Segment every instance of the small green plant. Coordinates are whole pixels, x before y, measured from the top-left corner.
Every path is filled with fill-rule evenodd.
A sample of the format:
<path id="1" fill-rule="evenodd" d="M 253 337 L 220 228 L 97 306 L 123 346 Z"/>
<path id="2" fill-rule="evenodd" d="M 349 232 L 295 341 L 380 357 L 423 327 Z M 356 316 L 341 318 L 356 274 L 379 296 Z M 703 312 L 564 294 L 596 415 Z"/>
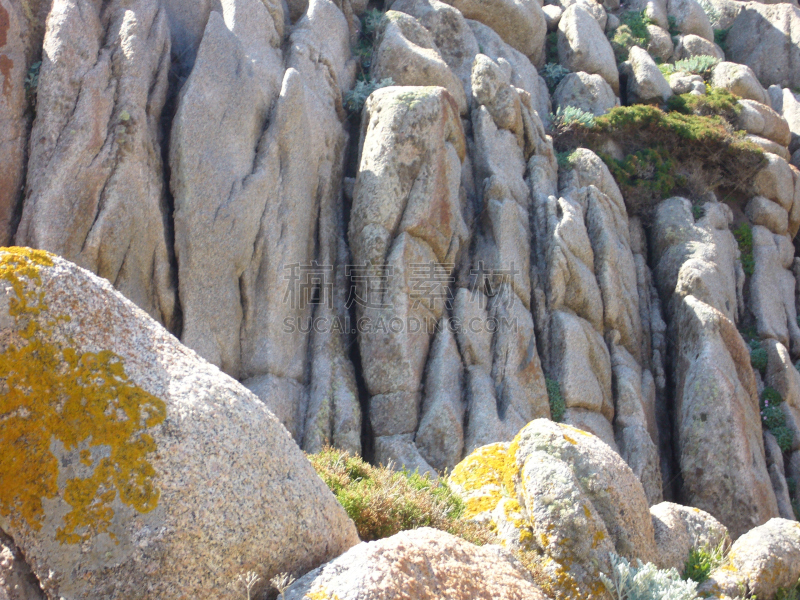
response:
<path id="1" fill-rule="evenodd" d="M 702 219 L 705 215 L 705 209 L 702 205 L 696 204 L 692 204 L 692 213 L 695 221 Z"/>
<path id="2" fill-rule="evenodd" d="M 445 531 L 474 543 L 482 544 L 492 540 L 492 534 L 482 525 L 463 520 L 464 503 L 443 480 L 437 481 L 416 472 L 396 471 L 388 467 L 374 467 L 358 457 L 337 449 L 327 448 L 319 453 L 308 455 L 309 460 L 355 524 L 360 537 L 364 542 L 385 538 L 401 531 L 423 527 L 431 527 Z"/>
<path id="3" fill-rule="evenodd" d="M 552 420 L 558 422 L 562 422 L 566 409 L 566 404 L 560 389 L 560 384 L 555 380 L 548 378 L 545 379 L 550 407 Z"/>
<path id="4" fill-rule="evenodd" d="M 791 504 L 796 521 L 800 521 L 800 502 L 797 501 L 799 500 L 793 499 L 791 502 Z"/>
<path id="5" fill-rule="evenodd" d="M 793 443 L 793 433 L 787 424 L 785 415 L 780 406 L 784 400 L 778 391 L 771 387 L 766 387 L 762 392 L 760 405 L 762 422 L 763 426 L 771 432 L 776 439 L 781 451 L 785 453 L 791 451 Z"/>
<path id="6" fill-rule="evenodd" d="M 669 197 L 677 185 L 683 185 L 684 181 L 681 176 L 675 174 L 675 166 L 666 150 L 662 147 L 656 148 L 647 148 L 628 155 L 621 161 L 605 154 L 600 155 L 609 168 L 625 197 L 635 203 L 656 201 Z"/>
<path id="7" fill-rule="evenodd" d="M 709 578 L 710 573 L 724 562 L 726 554 L 725 540 L 723 539 L 718 545 L 713 547 L 707 546 L 700 547 L 696 546 L 690 551 L 689 556 L 685 564 L 684 574 L 683 578 L 694 581 L 698 584 L 701 584 Z"/>
<path id="8" fill-rule="evenodd" d="M 541 70 L 541 74 L 545 81 L 551 94 L 553 93 L 555 89 L 565 76 L 571 72 L 568 69 L 557 63 L 547 63 Z"/>
<path id="9" fill-rule="evenodd" d="M 675 42 L 675 38 L 681 34 L 680 30 L 678 28 L 677 23 L 677 19 L 672 15 L 668 15 L 668 32 Z"/>
<path id="10" fill-rule="evenodd" d="M 40 68 L 42 63 L 39 61 L 32 64 L 28 70 L 24 81 L 24 85 L 27 99 L 31 107 L 35 107 L 38 88 Z"/>
<path id="11" fill-rule="evenodd" d="M 595 118 L 593 114 L 589 112 L 573 106 L 560 107 L 559 106 L 555 114 L 550 113 L 550 122 L 551 128 L 558 131 L 562 131 L 577 126 L 587 128 L 592 128 L 595 123 Z"/>
<path id="12" fill-rule="evenodd" d="M 344 95 L 344 106 L 352 114 L 359 115 L 367 99 L 375 90 L 394 85 L 392 78 L 386 78 L 376 82 L 372 81 L 368 79 L 358 80 L 353 89 Z"/>
<path id="13" fill-rule="evenodd" d="M 374 36 L 385 17 L 385 13 L 377 9 L 373 8 L 366 11 L 362 16 L 362 32 L 368 36 Z"/>
<path id="14" fill-rule="evenodd" d="M 763 374 L 765 373 L 767 367 L 768 357 L 766 350 L 762 348 L 760 343 L 757 339 L 753 339 L 749 343 L 751 365 L 753 369 Z"/>
<path id="15" fill-rule="evenodd" d="M 558 34 L 557 30 L 547 34 L 546 39 L 546 63 L 559 63 L 557 44 L 558 40 Z"/>
<path id="16" fill-rule="evenodd" d="M 698 598 L 696 591 L 697 583 L 690 580 L 682 580 L 676 569 L 659 569 L 651 563 L 644 564 L 637 560 L 638 567 L 633 566 L 624 558 L 613 553 L 609 556 L 612 567 L 612 572 L 608 574 L 601 574 L 600 578 L 609 593 L 614 600 L 694 600 Z"/>
<path id="17" fill-rule="evenodd" d="M 650 39 L 650 35 L 646 25 L 651 24 L 651 20 L 645 15 L 644 11 L 627 11 L 620 14 L 620 26 L 611 33 L 610 41 L 618 63 L 627 60 L 631 47 L 636 46 L 646 49 Z"/>
<path id="18" fill-rule="evenodd" d="M 730 30 L 730 28 L 723 29 L 714 29 L 714 42 L 722 49 L 725 54 L 727 54 L 728 50 L 727 38 Z"/>
<path id="19" fill-rule="evenodd" d="M 662 73 L 667 77 L 672 74 L 678 72 L 701 75 L 706 78 L 713 69 L 720 61 L 720 59 L 709 55 L 699 55 L 676 61 L 674 64 L 665 63 L 658 66 Z"/>
<path id="20" fill-rule="evenodd" d="M 245 588 L 246 596 L 247 600 L 251 600 L 252 589 L 261 579 L 255 572 L 249 571 L 238 576 L 237 582 L 241 584 Z"/>
<path id="21" fill-rule="evenodd" d="M 740 258 L 743 269 L 747 276 L 753 276 L 755 265 L 753 253 L 753 240 L 752 229 L 748 222 L 744 222 L 732 232 L 737 242 L 740 252 Z"/>
<path id="22" fill-rule="evenodd" d="M 708 85 L 704 96 L 690 93 L 671 96 L 667 103 L 668 110 L 688 114 L 703 116 L 710 116 L 717 115 L 732 123 L 743 108 L 738 102 L 739 98 L 724 88 L 712 88 Z"/>
<path id="23" fill-rule="evenodd" d="M 277 575 L 270 580 L 270 584 L 277 590 L 282 600 L 285 600 L 285 592 L 292 584 L 295 580 L 294 576 L 293 576 L 288 573 L 282 573 Z"/>
<path id="24" fill-rule="evenodd" d="M 798 585 L 788 590 L 781 588 L 778 589 L 774 597 L 774 600 L 800 600 L 800 582 L 798 582 Z"/>

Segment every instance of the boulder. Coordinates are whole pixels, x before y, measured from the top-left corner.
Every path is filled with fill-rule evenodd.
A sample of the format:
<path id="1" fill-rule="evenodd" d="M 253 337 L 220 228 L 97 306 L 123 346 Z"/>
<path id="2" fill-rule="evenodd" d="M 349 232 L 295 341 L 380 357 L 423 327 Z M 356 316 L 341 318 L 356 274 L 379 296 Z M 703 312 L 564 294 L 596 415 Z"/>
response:
<path id="1" fill-rule="evenodd" d="M 769 200 L 761 196 L 756 196 L 748 202 L 745 209 L 745 213 L 752 224 L 764 226 L 774 233 L 781 235 L 786 235 L 788 228 L 788 214 L 786 210 L 776 203 Z"/>
<path id="2" fill-rule="evenodd" d="M 46 33 L 37 94 L 37 115 L 31 133 L 25 203 L 15 243 L 54 252 L 113 282 L 115 287 L 170 330 L 177 328 L 176 293 L 166 227 L 167 211 L 160 138 L 162 110 L 167 95 L 170 49 L 169 28 L 166 13 L 156 0 L 121 1 L 97 3 L 86 0 L 55 0 Z"/>
<path id="3" fill-rule="evenodd" d="M 548 31 L 555 31 L 557 27 L 564 10 L 563 8 L 557 5 L 546 5 L 541 8 L 543 10 Z"/>
<path id="4" fill-rule="evenodd" d="M 748 133 L 743 137 L 747 140 L 759 147 L 765 153 L 775 154 L 787 162 L 791 160 L 791 156 L 787 148 L 769 139 Z"/>
<path id="5" fill-rule="evenodd" d="M 564 77 L 554 91 L 552 99 L 555 106 L 563 109 L 570 105 L 598 116 L 602 115 L 612 108 L 619 105 L 619 101 L 610 85 L 599 75 L 582 72 L 571 73 Z"/>
<path id="6" fill-rule="evenodd" d="M 655 62 L 648 52 L 634 45 L 630 50 L 628 62 L 629 70 L 627 85 L 628 99 L 629 103 L 655 103 L 660 104 L 666 102 L 672 95 L 672 90 Z"/>
<path id="7" fill-rule="evenodd" d="M 784 519 L 775 518 L 743 535 L 734 543 L 723 565 L 711 572 L 709 579 L 697 590 L 702 594 L 724 595 L 735 597 L 745 594 L 769 600 L 773 599 L 780 588 L 787 590 L 794 589 L 800 577 L 800 523 Z"/>
<path id="8" fill-rule="evenodd" d="M 677 43 L 674 48 L 673 57 L 676 60 L 686 59 L 695 56 L 711 56 L 724 61 L 725 55 L 721 48 L 712 41 L 694 34 L 679 35 Z"/>
<path id="9" fill-rule="evenodd" d="M 455 8 L 438 0 L 396 0 L 392 5 L 392 10 L 408 14 L 416 18 L 430 33 L 441 57 L 453 73 L 461 82 L 467 97 L 467 102 L 471 105 L 471 70 L 474 57 L 479 51 L 479 46 L 474 34 L 462 14 Z M 535 73 L 535 68 L 528 64 L 529 69 Z"/>
<path id="10" fill-rule="evenodd" d="M 706 85 L 701 75 L 689 74 L 682 72 L 671 73 L 668 81 L 671 89 L 674 94 L 680 94 L 691 93 L 705 95 L 706 91 Z"/>
<path id="11" fill-rule="evenodd" d="M 381 462 L 420 466 L 421 471 L 430 469 L 422 458 L 409 458 L 415 451 L 413 441 L 393 437 L 413 435 L 419 423 L 419 409 L 425 365 L 436 324 L 442 316 L 447 298 L 445 290 L 435 288 L 427 295 L 414 291 L 416 273 L 414 265 L 429 264 L 436 266 L 447 277 L 468 232 L 459 200 L 462 162 L 466 151 L 465 140 L 456 102 L 445 89 L 436 87 L 389 87 L 373 92 L 365 107 L 361 157 L 356 181 L 348 235 L 353 255 L 353 265 L 372 265 L 371 270 L 359 275 L 356 288 L 358 297 L 369 301 L 357 303 L 357 316 L 370 326 L 361 327 L 358 335 L 365 384 L 370 395 L 370 417 L 377 447 L 381 447 Z M 376 277 L 384 277 L 385 283 L 377 290 L 369 289 Z M 399 319 L 401 326 L 381 327 L 379 323 Z M 405 150 L 394 152 L 387 161 L 386 147 Z M 402 451 L 402 455 L 391 456 L 392 448 Z"/>
<path id="12" fill-rule="evenodd" d="M 558 50 L 559 62 L 571 71 L 576 72 L 581 71 L 602 76 L 615 92 L 619 93 L 619 76 L 613 51 L 611 45 L 597 22 L 587 10 L 579 4 L 574 4 L 566 9 L 559 22 L 558 31 Z"/>
<path id="13" fill-rule="evenodd" d="M 770 106 L 770 97 L 761 85 L 752 69 L 746 65 L 723 61 L 714 67 L 710 82 L 713 87 L 723 88 L 744 99 L 750 99 L 765 105 Z"/>
<path id="14" fill-rule="evenodd" d="M 800 87 L 800 73 L 795 67 L 800 61 L 800 9 L 787 3 L 765 5 L 754 2 L 745 5 L 733 23 L 728 35 L 728 58 L 733 62 L 746 65 L 751 68 L 763 86 L 770 86 L 775 84 L 788 88 Z"/>
<path id="15" fill-rule="evenodd" d="M 658 553 L 657 564 L 662 569 L 674 568 L 682 574 L 691 549 L 714 549 L 722 545 L 724 550 L 730 547 L 731 541 L 726 527 L 708 513 L 697 508 L 684 506 L 670 502 L 663 502 L 650 508 Z"/>
<path id="16" fill-rule="evenodd" d="M 538 0 L 492 0 L 488 2 L 477 0 L 449 0 L 446 2 L 459 10 L 465 18 L 483 23 L 492 29 L 508 44 L 529 58 L 534 65 L 541 66 L 544 61 L 544 44 L 547 27 L 544 13 Z"/>
<path id="17" fill-rule="evenodd" d="M 454 600 L 515 600 L 521 598 L 533 600 L 545 600 L 546 596 L 536 587 L 522 565 L 507 551 L 495 545 L 477 546 L 442 531 L 424 527 L 414 530 L 404 531 L 382 540 L 361 543 L 327 564 L 307 574 L 286 590 L 284 598 L 288 600 L 310 600 L 316 598 L 337 598 L 345 600 L 436 600 L 445 597 Z"/>
<path id="18" fill-rule="evenodd" d="M 683 475 L 683 483 L 679 498 L 681 502 L 707 511 L 728 527 L 734 538 L 777 514 L 777 507 L 766 466 L 756 385 L 748 350 L 735 326 L 739 307 L 738 292 L 745 276 L 737 259 L 737 246 L 729 229 L 733 216 L 730 208 L 723 204 L 709 202 L 704 205 L 705 215 L 695 223 L 689 201 L 681 198 L 671 198 L 658 205 L 655 215 L 651 245 L 657 265 L 655 272 L 662 298 L 666 298 L 672 328 L 673 376 L 675 383 L 675 449 Z"/>
<path id="19" fill-rule="evenodd" d="M 372 65 L 372 77 L 378 81 L 389 78 L 398 86 L 441 86 L 448 90 L 457 103 L 461 114 L 467 114 L 467 98 L 462 84 L 450 69 L 443 59 L 430 32 L 413 17 L 407 14 L 391 10 L 385 14 L 379 35 L 375 44 L 376 50 Z"/>
<path id="20" fill-rule="evenodd" d="M 780 406 L 786 418 L 787 426 L 792 430 L 793 436 L 792 451 L 800 450 L 800 372 L 795 368 L 788 350 L 783 344 L 773 339 L 766 339 L 761 343 L 767 352 L 768 359 L 765 383 L 777 391 L 783 399 Z"/>
<path id="21" fill-rule="evenodd" d="M 0 416 L 4 423 L 0 443 L 5 460 L 0 470 L 0 528 L 13 539 L 49 598 L 116 599 L 147 596 L 175 600 L 187 596 L 233 599 L 241 596 L 229 585 L 242 571 L 255 571 L 265 580 L 279 572 L 307 571 L 336 556 L 358 542 L 356 528 L 283 427 L 255 396 L 184 346 L 103 280 L 54 255 L 22 247 L 0 250 L 0 275 L 5 283 L 0 313 L 2 331 Z"/>
<path id="22" fill-rule="evenodd" d="M 741 110 L 737 116 L 737 127 L 755 135 L 769 139 L 782 146 L 787 147 L 791 140 L 791 133 L 787 121 L 778 113 L 767 105 L 748 99 L 740 99 L 739 104 Z"/>
<path id="23" fill-rule="evenodd" d="M 756 224 L 752 229 L 754 270 L 749 291 L 749 304 L 756 321 L 756 329 L 761 339 L 773 338 L 779 341 L 785 346 L 796 352 L 800 347 L 800 327 L 798 327 L 796 307 L 794 299 L 795 281 L 791 269 L 793 254 L 793 246 L 788 237 L 772 233 L 768 228 Z"/>
<path id="24" fill-rule="evenodd" d="M 667 31 L 658 26 L 650 23 L 647 27 L 649 35 L 647 50 L 654 59 L 659 59 L 663 62 L 667 62 L 672 58 L 674 50 L 674 45 L 671 37 Z"/>
<path id="25" fill-rule="evenodd" d="M 606 591 L 598 575 L 609 570 L 609 552 L 615 552 L 632 560 L 638 558 L 645 562 L 656 560 L 656 548 L 646 496 L 639 480 L 617 453 L 593 435 L 570 426 L 539 418 L 527 425 L 511 443 L 499 443 L 480 448 L 466 458 L 453 471 L 449 480 L 455 492 L 464 498 L 466 515 L 472 519 L 489 521 L 507 548 L 539 554 L 542 571 L 556 597 L 604 598 Z"/>
<path id="26" fill-rule="evenodd" d="M 792 169 L 786 161 L 777 155 L 767 153 L 765 156 L 768 162 L 756 175 L 753 182 L 754 188 L 757 194 L 765 197 L 777 203 L 787 211 L 791 210 L 794 200 L 794 180 Z"/>
<path id="27" fill-rule="evenodd" d="M 695 0 L 667 0 L 667 14 L 674 19 L 675 26 L 680 33 L 686 35 L 692 34 L 713 43 L 714 37 L 713 29 L 705 12 L 700 4 Z"/>

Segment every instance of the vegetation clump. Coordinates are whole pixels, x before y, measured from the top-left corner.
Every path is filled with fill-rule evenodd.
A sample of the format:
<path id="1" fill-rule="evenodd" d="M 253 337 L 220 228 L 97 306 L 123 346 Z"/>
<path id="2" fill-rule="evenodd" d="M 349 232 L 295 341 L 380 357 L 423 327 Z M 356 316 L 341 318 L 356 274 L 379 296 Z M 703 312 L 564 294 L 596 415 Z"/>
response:
<path id="1" fill-rule="evenodd" d="M 566 404 L 560 389 L 560 384 L 556 381 L 546 377 L 546 385 L 551 413 L 551 417 L 553 421 L 560 422 L 562 421 L 566 410 Z"/>
<path id="2" fill-rule="evenodd" d="M 732 232 L 737 242 L 740 252 L 740 260 L 744 271 L 747 276 L 752 276 L 754 272 L 753 239 L 752 229 L 749 223 L 744 222 Z"/>
<path id="3" fill-rule="evenodd" d="M 705 78 L 709 76 L 714 67 L 721 62 L 719 58 L 708 55 L 698 55 L 677 61 L 673 64 L 666 63 L 658 66 L 659 68 L 665 76 L 665 77 L 677 72 L 700 75 Z"/>
<path id="4" fill-rule="evenodd" d="M 328 486 L 354 522 L 360 538 L 364 541 L 371 541 L 388 537 L 401 531 L 424 527 L 430 527 L 442 530 L 480 545 L 493 540 L 493 534 L 481 525 L 468 521 L 463 517 L 465 506 L 462 500 L 452 492 L 447 483 L 441 480 L 437 481 L 419 473 L 399 472 L 387 467 L 374 467 L 360 458 L 338 449 L 326 448 L 317 454 L 307 455 L 319 475 Z"/>
<path id="5" fill-rule="evenodd" d="M 743 108 L 738 102 L 738 97 L 724 88 L 714 88 L 707 86 L 707 92 L 704 96 L 690 93 L 672 96 L 667 103 L 668 110 L 690 115 L 709 116 L 719 116 L 730 122 L 734 120 Z"/>
<path id="6" fill-rule="evenodd" d="M 565 107 L 558 107 L 556 113 L 551 113 L 549 118 L 550 128 L 558 133 L 562 133 L 575 127 L 586 128 L 592 128 L 595 124 L 595 117 L 592 113 L 573 106 L 567 106 Z"/>
<path id="7" fill-rule="evenodd" d="M 371 78 L 365 78 L 357 81 L 353 89 L 345 94 L 344 99 L 344 105 L 347 110 L 356 115 L 360 114 L 368 97 L 378 89 L 394 85 L 393 78 L 385 78 L 379 81 L 372 81 Z"/>
<path id="8" fill-rule="evenodd" d="M 554 128 L 554 144 L 557 151 L 562 152 L 579 147 L 589 147 L 602 156 L 622 186 L 627 186 L 630 196 L 623 191 L 630 214 L 644 214 L 667 194 L 681 193 L 689 197 L 702 197 L 706 191 L 718 188 L 753 195 L 752 182 L 755 175 L 766 163 L 763 150 L 735 132 L 729 121 L 718 115 L 703 116 L 675 111 L 665 112 L 654 106 L 635 105 L 614 108 L 601 117 L 595 117 L 592 127 L 575 120 L 568 127 Z M 613 159 L 601 153 L 610 140 L 622 151 L 623 159 Z M 719 95 L 714 101 L 718 105 L 723 99 Z"/>
<path id="9" fill-rule="evenodd" d="M 601 574 L 600 578 L 613 600 L 695 600 L 699 597 L 696 592 L 697 582 L 690 580 L 682 580 L 676 569 L 659 569 L 652 563 L 644 564 L 637 560 L 638 566 L 634 567 L 627 559 L 612 553 L 609 558 L 613 569 L 609 575 Z"/>
<path id="10" fill-rule="evenodd" d="M 694 581 L 698 584 L 704 583 L 709 577 L 712 571 L 723 564 L 726 554 L 725 539 L 716 546 L 695 546 L 690 552 L 685 564 L 684 574 L 683 578 Z"/>
<path id="11" fill-rule="evenodd" d="M 541 74 L 547 85 L 550 94 L 553 94 L 555 89 L 565 76 L 571 72 L 568 69 L 555 62 L 551 62 L 544 65 L 544 66 L 541 70 Z"/>
<path id="12" fill-rule="evenodd" d="M 763 426 L 771 432 L 776 439 L 781 450 L 784 453 L 791 451 L 793 443 L 793 433 L 787 424 L 785 415 L 780 405 L 783 403 L 783 399 L 778 391 L 770 387 L 766 387 L 762 393 L 760 405 L 762 422 Z"/>
<path id="13" fill-rule="evenodd" d="M 352 116 L 359 116 L 367 99 L 372 92 L 383 87 L 394 85 L 394 81 L 390 78 L 385 78 L 379 81 L 373 81 L 370 72 L 378 31 L 385 19 L 385 13 L 376 9 L 369 9 L 361 17 L 361 27 L 358 40 L 352 52 L 359 58 L 359 70 L 356 83 L 352 89 L 344 94 L 343 103 Z"/>
<path id="14" fill-rule="evenodd" d="M 653 22 L 646 16 L 644 11 L 626 11 L 619 16 L 621 25 L 614 30 L 610 40 L 617 62 L 621 62 L 627 60 L 631 47 L 636 46 L 646 49 L 650 39 L 650 35 L 647 26 Z"/>

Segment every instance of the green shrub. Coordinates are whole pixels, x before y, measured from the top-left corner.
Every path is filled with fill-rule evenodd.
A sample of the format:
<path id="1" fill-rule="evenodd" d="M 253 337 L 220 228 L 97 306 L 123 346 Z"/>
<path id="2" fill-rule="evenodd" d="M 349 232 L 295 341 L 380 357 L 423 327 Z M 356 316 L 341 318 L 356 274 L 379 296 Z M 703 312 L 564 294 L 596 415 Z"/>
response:
<path id="1" fill-rule="evenodd" d="M 722 50 L 726 55 L 728 51 L 727 39 L 730 28 L 724 29 L 714 29 L 714 41 Z"/>
<path id="2" fill-rule="evenodd" d="M 610 41 L 618 63 L 627 60 L 631 48 L 635 45 L 646 50 L 650 37 L 647 26 L 652 21 L 645 15 L 644 11 L 626 11 L 619 15 L 621 25 L 611 33 Z"/>
<path id="3" fill-rule="evenodd" d="M 546 63 L 559 63 L 557 44 L 558 38 L 558 34 L 557 30 L 547 34 L 546 39 Z"/>
<path id="4" fill-rule="evenodd" d="M 694 581 L 699 584 L 701 584 L 706 581 L 713 570 L 718 567 L 724 562 L 726 551 L 724 539 L 720 544 L 715 547 L 704 546 L 692 548 L 685 565 L 683 578 Z"/>
<path id="5" fill-rule="evenodd" d="M 681 72 L 700 75 L 706 77 L 720 61 L 718 58 L 707 55 L 699 55 L 676 61 L 671 65 L 666 63 L 658 66 L 666 77 L 676 72 Z"/>
<path id="6" fill-rule="evenodd" d="M 634 203 L 657 201 L 669 197 L 677 185 L 682 182 L 681 176 L 674 174 L 675 166 L 664 148 L 648 148 L 628 155 L 622 160 L 615 159 L 605 154 L 600 155 L 609 168 L 625 198 Z"/>
<path id="7" fill-rule="evenodd" d="M 548 395 L 552 420 L 560 423 L 563 419 L 566 408 L 566 404 L 560 389 L 560 384 L 556 381 L 546 377 L 546 387 Z"/>
<path id="8" fill-rule="evenodd" d="M 365 542 L 385 538 L 402 531 L 425 526 L 443 530 L 477 544 L 483 544 L 493 539 L 490 531 L 478 524 L 461 520 L 464 509 L 463 501 L 453 493 L 443 480 L 434 481 L 417 473 L 399 472 L 386 467 L 375 467 L 365 462 L 361 458 L 333 448 L 327 448 L 317 454 L 307 455 L 317 472 L 355 523 L 360 538 Z"/>
<path id="9" fill-rule="evenodd" d="M 774 600 L 800 600 L 800 583 L 798 583 L 798 586 L 787 590 L 783 588 L 779 588 L 774 596 Z"/>
<path id="10" fill-rule="evenodd" d="M 767 353 L 764 349 L 759 347 L 753 348 L 751 347 L 750 353 L 750 357 L 751 365 L 754 370 L 764 373 L 766 369 L 767 365 Z"/>
<path id="11" fill-rule="evenodd" d="M 677 26 L 677 20 L 674 16 L 670 15 L 668 17 L 668 33 L 673 39 L 680 35 L 681 33 Z"/>
<path id="12" fill-rule="evenodd" d="M 787 424 L 785 415 L 780 406 L 783 400 L 780 394 L 774 388 L 766 387 L 762 392 L 760 405 L 762 422 L 763 426 L 771 432 L 775 437 L 782 452 L 786 453 L 791 450 L 793 443 L 793 433 Z"/>
<path id="13" fill-rule="evenodd" d="M 766 163 L 763 151 L 753 143 L 736 134 L 728 121 L 718 116 L 702 116 L 675 111 L 665 112 L 654 106 L 635 105 L 613 108 L 607 114 L 595 118 L 593 127 L 577 126 L 553 130 L 555 150 L 561 152 L 579 147 L 586 147 L 601 154 L 611 140 L 626 158 L 642 151 L 646 151 L 648 169 L 644 177 L 636 177 L 651 182 L 635 188 L 643 192 L 630 198 L 623 192 L 629 214 L 644 216 L 650 211 L 654 201 L 662 200 L 662 192 L 674 185 L 673 193 L 678 193 L 691 197 L 700 197 L 708 191 L 723 188 L 716 193 L 735 192 L 755 196 L 752 183 L 756 174 Z M 665 162 L 672 164 L 669 173 L 664 167 Z M 642 155 L 637 160 L 641 163 Z"/>
<path id="14" fill-rule="evenodd" d="M 697 221 L 701 219 L 705 216 L 705 209 L 702 205 L 698 204 L 692 204 L 692 210 L 693 218 Z"/>
<path id="15" fill-rule="evenodd" d="M 697 583 L 690 580 L 682 580 L 678 572 L 674 569 L 659 569 L 651 563 L 644 564 L 637 560 L 638 566 L 634 567 L 624 558 L 612 553 L 610 557 L 612 573 L 600 575 L 601 580 L 611 596 L 615 600 L 694 600 L 698 598 L 696 591 Z"/>
<path id="16" fill-rule="evenodd" d="M 747 276 L 752 276 L 754 272 L 753 239 L 751 226 L 746 222 L 744 222 L 732 232 L 738 244 L 740 252 L 740 258 L 743 269 Z"/>
<path id="17" fill-rule="evenodd" d="M 394 81 L 390 78 L 386 78 L 376 83 L 370 79 L 366 79 L 358 80 L 353 89 L 345 94 L 344 99 L 344 106 L 352 114 L 359 115 L 367 99 L 375 90 L 385 87 L 394 85 Z"/>
<path id="18" fill-rule="evenodd" d="M 557 63 L 546 63 L 540 72 L 546 83 L 551 94 L 553 93 L 555 89 L 564 77 L 570 73 L 568 69 Z"/>
<path id="19" fill-rule="evenodd" d="M 576 127 L 580 127 L 589 129 L 593 127 L 595 123 L 595 118 L 592 113 L 573 106 L 559 107 L 555 114 L 551 113 L 549 118 L 550 122 L 550 127 L 557 132 L 561 132 Z"/>
<path id="20" fill-rule="evenodd" d="M 741 111 L 742 107 L 738 102 L 738 97 L 727 90 L 720 88 L 713 88 L 707 87 L 707 95 L 685 94 L 671 96 L 667 103 L 668 110 L 690 115 L 709 116 L 717 115 L 724 118 L 731 123 Z"/>

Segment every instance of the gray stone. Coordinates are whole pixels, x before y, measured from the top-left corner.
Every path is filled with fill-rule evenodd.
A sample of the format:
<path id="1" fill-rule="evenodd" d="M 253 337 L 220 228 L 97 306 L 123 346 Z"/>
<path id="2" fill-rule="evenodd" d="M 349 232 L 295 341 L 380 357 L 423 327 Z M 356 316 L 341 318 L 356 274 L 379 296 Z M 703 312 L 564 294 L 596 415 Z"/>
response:
<path id="1" fill-rule="evenodd" d="M 174 600 L 188 595 L 232 599 L 242 596 L 229 585 L 243 571 L 253 570 L 265 580 L 282 571 L 305 572 L 332 558 L 358 542 L 355 526 L 272 413 L 250 392 L 188 349 L 103 280 L 52 254 L 24 249 L 0 251 L 4 282 L 2 352 L 5 406 L 27 406 L 27 410 L 7 412 L 1 418 L 32 442 L 24 446 L 4 436 L 2 455 L 22 453 L 16 467 L 2 476 L 16 483 L 0 499 L 0 528 L 11 537 L 50 598 L 129 598 L 141 595 Z M 30 393 L 14 396 L 15 381 Z M 76 499 L 76 493 L 87 494 L 88 505 Z M 8 312 L 11 301 L 20 302 L 13 315 Z"/>
<path id="2" fill-rule="evenodd" d="M 800 9 L 787 3 L 765 5 L 753 2 L 745 5 L 733 23 L 728 35 L 728 57 L 732 62 L 744 64 L 751 68 L 763 86 L 770 86 L 775 84 L 788 88 L 800 87 L 800 72 L 793 66 L 800 62 Z"/>
<path id="3" fill-rule="evenodd" d="M 176 329 L 176 298 L 165 227 L 166 207 L 160 140 L 161 112 L 166 98 L 170 51 L 169 29 L 165 11 L 153 0 L 96 4 L 87 0 L 55 0 L 53 10 L 60 18 L 49 19 L 37 93 L 37 117 L 32 128 L 25 203 L 15 244 L 50 250 L 111 281 L 121 292 L 169 329 Z"/>
<path id="4" fill-rule="evenodd" d="M 650 38 L 647 47 L 647 51 L 651 54 L 653 58 L 659 59 L 663 62 L 669 61 L 673 57 L 674 45 L 671 37 L 667 31 L 656 25 L 652 24 L 648 24 L 647 29 Z"/>
<path id="5" fill-rule="evenodd" d="M 663 502 L 650 508 L 658 554 L 657 564 L 661 568 L 675 568 L 679 573 L 683 573 L 690 552 L 693 548 L 704 549 L 715 549 L 722 545 L 723 549 L 730 548 L 731 542 L 727 528 L 710 514 L 697 508 L 684 506 L 670 502 Z"/>
<path id="6" fill-rule="evenodd" d="M 0 600 L 46 600 L 46 596 L 40 587 L 39 582 L 22 555 L 11 539 L 0 531 Z"/>
<path id="7" fill-rule="evenodd" d="M 722 61 L 713 69 L 710 82 L 713 87 L 723 88 L 744 99 L 749 99 L 770 106 L 770 97 L 761 85 L 752 69 L 746 65 Z"/>
<path id="8" fill-rule="evenodd" d="M 655 62 L 648 52 L 635 46 L 630 49 L 628 64 L 631 66 L 627 84 L 628 97 L 631 103 L 648 103 L 652 102 L 661 103 L 666 102 L 672 95 L 672 90 Z"/>
<path id="9" fill-rule="evenodd" d="M 725 55 L 721 48 L 713 42 L 698 35 L 692 34 L 685 34 L 678 37 L 678 41 L 674 48 L 673 57 L 676 60 L 686 59 L 695 56 L 711 56 L 724 61 Z"/>
<path id="10" fill-rule="evenodd" d="M 679 94 L 692 93 L 705 95 L 706 87 L 704 80 L 700 75 L 689 74 L 682 72 L 671 73 L 668 81 L 671 89 L 674 94 Z"/>
<path id="11" fill-rule="evenodd" d="M 559 23 L 558 44 L 558 50 L 559 62 L 571 71 L 576 72 L 581 71 L 593 74 L 599 74 L 605 79 L 617 94 L 619 89 L 619 76 L 613 51 L 609 42 L 602 30 L 589 12 L 579 4 L 574 4 L 565 10 Z"/>
<path id="12" fill-rule="evenodd" d="M 396 598 L 412 598 L 420 600 L 439 600 L 444 592 L 449 600 L 514 600 L 520 598 L 535 600 L 545 600 L 546 596 L 540 591 L 522 565 L 507 551 L 495 545 L 477 546 L 440 530 L 423 527 L 373 542 L 363 542 L 327 564 L 309 573 L 291 586 L 285 593 L 286 600 L 299 600 L 319 597 L 347 599 L 356 598 L 364 600 L 392 600 Z"/>
<path id="13" fill-rule="evenodd" d="M 747 203 L 745 213 L 752 224 L 764 226 L 774 233 L 781 235 L 786 235 L 788 228 L 788 214 L 786 210 L 776 203 L 769 200 L 761 196 L 756 196 Z"/>
<path id="14" fill-rule="evenodd" d="M 733 545 L 724 564 L 712 572 L 708 581 L 702 585 L 698 591 L 702 594 L 737 596 L 743 593 L 756 595 L 760 598 L 773 598 L 780 587 L 789 590 L 796 585 L 800 574 L 800 523 L 783 519 L 775 518 L 741 536 Z"/>
<path id="15" fill-rule="evenodd" d="M 552 99 L 555 106 L 563 109 L 570 105 L 600 117 L 614 107 L 619 105 L 619 101 L 610 85 L 599 75 L 580 72 L 571 73 L 564 77 L 554 91 Z"/>
<path id="16" fill-rule="evenodd" d="M 767 105 L 751 100 L 743 99 L 738 101 L 741 109 L 737 117 L 737 126 L 749 133 L 769 139 L 784 147 L 788 146 L 791 140 L 791 133 L 787 121 L 778 113 Z"/>
<path id="17" fill-rule="evenodd" d="M 702 7 L 696 0 L 667 0 L 667 14 L 675 19 L 675 26 L 679 32 L 685 35 L 693 34 L 713 43 L 714 37 L 713 30 L 706 14 Z"/>

